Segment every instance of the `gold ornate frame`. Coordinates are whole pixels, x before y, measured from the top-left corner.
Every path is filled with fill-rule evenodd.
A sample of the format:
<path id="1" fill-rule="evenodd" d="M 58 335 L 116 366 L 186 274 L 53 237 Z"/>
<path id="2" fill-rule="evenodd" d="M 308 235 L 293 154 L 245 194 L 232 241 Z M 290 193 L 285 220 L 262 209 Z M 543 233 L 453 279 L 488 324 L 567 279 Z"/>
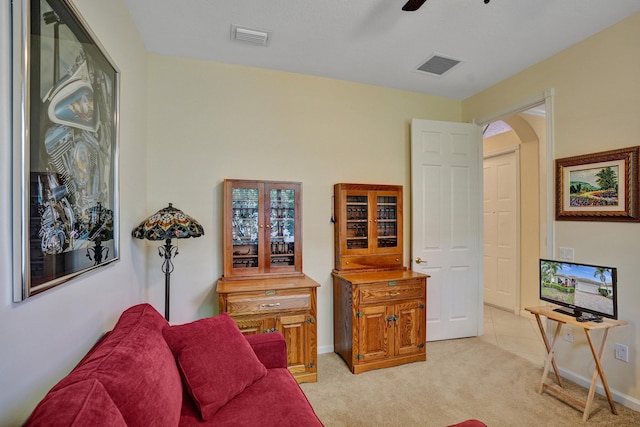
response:
<path id="1" fill-rule="evenodd" d="M 640 146 L 626 148 L 597 153 L 557 159 L 555 163 L 556 193 L 556 220 L 587 221 L 615 221 L 640 222 L 640 215 L 638 195 L 638 162 Z M 618 182 L 615 190 L 601 187 L 616 181 Z"/>

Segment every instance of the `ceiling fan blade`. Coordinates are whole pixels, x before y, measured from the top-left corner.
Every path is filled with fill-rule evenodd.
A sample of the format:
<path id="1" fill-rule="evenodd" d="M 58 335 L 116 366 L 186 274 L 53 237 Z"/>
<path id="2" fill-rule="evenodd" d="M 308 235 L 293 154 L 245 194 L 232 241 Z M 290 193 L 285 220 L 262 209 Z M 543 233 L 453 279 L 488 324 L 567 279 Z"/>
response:
<path id="1" fill-rule="evenodd" d="M 402 10 L 409 11 L 415 11 L 419 9 L 426 1 L 427 0 L 409 0 L 402 8 Z"/>

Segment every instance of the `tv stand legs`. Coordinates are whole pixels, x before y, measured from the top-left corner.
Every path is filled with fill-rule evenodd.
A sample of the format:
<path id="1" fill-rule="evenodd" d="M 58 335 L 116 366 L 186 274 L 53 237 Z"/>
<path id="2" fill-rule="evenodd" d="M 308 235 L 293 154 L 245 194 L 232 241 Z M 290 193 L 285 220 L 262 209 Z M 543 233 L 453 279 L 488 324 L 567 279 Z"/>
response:
<path id="1" fill-rule="evenodd" d="M 557 322 L 553 339 L 551 345 L 548 340 L 542 323 L 539 315 L 535 313 L 536 320 L 538 324 L 545 346 L 548 355 L 538 393 L 541 394 L 551 365 L 552 366 L 555 374 L 556 380 L 561 387 L 563 387 L 561 378 L 554 357 L 554 348 L 561 331 L 563 323 L 561 322 Z"/>
<path id="2" fill-rule="evenodd" d="M 540 318 L 540 313 L 534 313 L 548 354 L 538 391 L 539 395 L 546 391 L 554 396 L 579 409 L 583 410 L 583 421 L 587 421 L 591 413 L 598 377 L 600 378 L 612 413 L 617 415 L 617 411 L 602 367 L 601 360 L 605 347 L 608 335 L 609 328 L 604 329 L 604 333 L 598 350 L 597 352 L 588 327 L 583 327 L 596 366 L 594 370 L 586 402 L 582 402 L 567 394 L 564 390 L 555 360 L 555 346 L 561 333 L 562 327 L 566 323 L 560 320 L 550 319 L 556 321 L 556 326 L 551 344 L 549 343 Z M 552 366 L 559 386 L 547 383 L 547 378 Z"/>
<path id="3" fill-rule="evenodd" d="M 609 329 L 605 329 L 600 348 L 597 354 L 590 333 L 589 329 L 584 329 L 596 366 L 593 373 L 591 385 L 589 391 L 585 413 L 583 417 L 583 421 L 587 420 L 591 410 L 591 406 L 595 392 L 597 379 L 599 375 L 606 395 L 612 413 L 617 415 L 617 411 L 615 407 L 611 393 L 601 364 L 601 360 L 605 347 Z"/>

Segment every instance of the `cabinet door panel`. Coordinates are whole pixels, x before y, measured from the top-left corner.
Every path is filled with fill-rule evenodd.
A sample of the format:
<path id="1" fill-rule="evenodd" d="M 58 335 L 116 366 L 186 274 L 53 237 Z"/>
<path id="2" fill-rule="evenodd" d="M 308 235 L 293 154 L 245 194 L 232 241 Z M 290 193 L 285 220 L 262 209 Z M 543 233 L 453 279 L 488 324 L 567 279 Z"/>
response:
<path id="1" fill-rule="evenodd" d="M 305 372 L 306 366 L 311 362 L 308 350 L 308 329 L 310 325 L 307 321 L 309 315 L 293 315 L 289 316 L 282 316 L 277 319 L 276 324 L 276 328 L 281 332 L 285 339 L 287 345 L 288 359 L 288 364 L 289 370 L 293 373 Z"/>
<path id="2" fill-rule="evenodd" d="M 275 326 L 275 322 L 273 318 L 261 318 L 242 319 L 234 318 L 234 320 L 238 326 L 241 332 L 245 335 L 251 335 L 264 333 L 273 331 Z"/>
<path id="3" fill-rule="evenodd" d="M 264 270 L 264 256 L 263 251 L 264 241 L 264 225 L 262 212 L 264 204 L 264 185 L 255 181 L 240 181 L 226 180 L 225 185 L 225 220 L 227 224 L 224 231 L 225 251 L 228 255 L 225 260 L 225 275 L 232 276 L 239 276 L 256 274 Z"/>
<path id="4" fill-rule="evenodd" d="M 367 254 L 371 251 L 369 243 L 370 229 L 370 204 L 368 191 L 351 191 L 344 192 L 340 195 L 343 208 L 339 215 L 342 220 L 339 225 L 342 229 L 342 235 L 345 237 L 341 243 L 343 253 L 348 255 Z"/>
<path id="5" fill-rule="evenodd" d="M 267 259 L 266 264 L 270 273 L 301 271 L 301 240 L 300 207 L 300 185 L 296 183 L 266 183 L 265 188 L 265 240 L 266 244 L 265 253 Z"/>
<path id="6" fill-rule="evenodd" d="M 397 318 L 395 345 L 397 355 L 404 355 L 417 353 L 425 351 L 425 305 L 419 302 L 407 302 L 409 303 L 397 304 L 395 307 L 395 314 Z"/>
<path id="7" fill-rule="evenodd" d="M 375 204 L 372 214 L 375 215 L 373 231 L 375 244 L 373 248 L 373 253 L 396 253 L 402 250 L 402 222 L 400 219 L 402 215 L 402 198 L 400 193 L 396 191 L 377 191 L 371 198 L 371 202 Z"/>
<path id="8" fill-rule="evenodd" d="M 386 306 L 375 306 L 373 307 L 363 307 L 357 320 L 359 342 L 353 347 L 357 349 L 357 354 L 356 359 L 366 362 L 386 358 L 394 351 L 390 348 L 394 343 L 389 341 L 390 335 L 393 331 L 393 321 L 389 319 L 392 314 Z"/>

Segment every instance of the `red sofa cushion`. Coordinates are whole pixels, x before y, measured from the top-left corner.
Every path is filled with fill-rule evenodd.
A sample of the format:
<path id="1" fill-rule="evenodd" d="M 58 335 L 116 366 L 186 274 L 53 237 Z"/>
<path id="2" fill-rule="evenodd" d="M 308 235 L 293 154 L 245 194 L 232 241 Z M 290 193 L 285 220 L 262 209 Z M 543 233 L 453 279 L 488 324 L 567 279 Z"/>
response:
<path id="1" fill-rule="evenodd" d="M 210 420 L 221 407 L 256 381 L 265 376 L 267 371 L 265 367 L 258 359 L 251 347 L 234 322 L 226 312 L 219 315 L 182 325 L 172 326 L 164 330 L 164 337 L 176 356 L 177 361 L 188 390 L 198 406 L 202 420 Z"/>
<path id="2" fill-rule="evenodd" d="M 182 382 L 172 352 L 162 336 L 162 330 L 169 327 L 167 322 L 150 304 L 139 304 L 124 311 L 113 330 L 95 347 L 69 375 L 61 380 L 52 390 L 53 392 L 83 381 L 95 379 L 101 384 L 117 408 L 127 425 L 176 426 L 179 420 L 182 403 Z"/>
<path id="3" fill-rule="evenodd" d="M 273 332 L 271 333 L 267 333 L 248 335 L 245 337 L 260 361 L 267 369 L 276 368 L 287 368 L 288 364 L 287 355 L 286 342 L 282 334 L 278 332 Z"/>
<path id="4" fill-rule="evenodd" d="M 268 370 L 267 375 L 254 383 L 240 394 L 231 400 L 218 411 L 210 424 L 203 424 L 219 427 L 307 427 L 322 426 L 306 397 L 294 378 L 286 368 L 274 368 Z M 182 427 L 199 426 L 203 425 L 195 404 L 188 397 L 185 398 L 179 425 Z"/>
<path id="5" fill-rule="evenodd" d="M 65 387 L 51 391 L 39 404 L 25 423 L 24 427 L 44 426 L 57 427 L 102 426 L 107 427 L 126 427 L 127 425 L 118 409 L 100 382 L 94 378 L 75 383 Z"/>

